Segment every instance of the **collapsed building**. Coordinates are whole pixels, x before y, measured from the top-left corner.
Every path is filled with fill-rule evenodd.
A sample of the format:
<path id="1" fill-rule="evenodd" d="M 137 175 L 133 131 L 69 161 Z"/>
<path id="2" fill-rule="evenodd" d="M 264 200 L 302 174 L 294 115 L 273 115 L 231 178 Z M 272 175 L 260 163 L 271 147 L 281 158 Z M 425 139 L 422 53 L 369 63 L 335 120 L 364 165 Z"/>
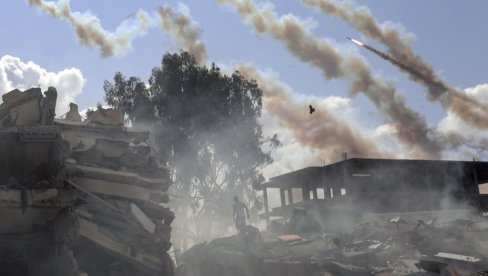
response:
<path id="1" fill-rule="evenodd" d="M 407 212 L 473 208 L 479 210 L 485 209 L 486 197 L 479 192 L 479 185 L 488 183 L 488 162 L 472 161 L 407 160 L 352 158 L 321 167 L 310 167 L 277 176 L 257 188 L 263 192 L 264 202 L 264 213 L 262 217 L 269 221 L 269 217 L 289 217 L 293 209 L 298 207 L 313 208 L 320 210 L 335 209 L 373 213 Z M 280 206 L 269 210 L 268 192 L 273 190 L 279 193 Z"/>
<path id="2" fill-rule="evenodd" d="M 0 275 L 173 275 L 173 263 L 168 253 L 171 246 L 171 225 L 175 214 L 163 205 L 169 202 L 167 191 L 171 183 L 169 170 L 158 164 L 151 148 L 147 131 L 124 126 L 121 113 L 117 110 L 99 108 L 88 113 L 84 121 L 78 112 L 76 104 L 70 104 L 70 111 L 61 119 L 55 119 L 55 112 L 57 93 L 55 88 L 51 87 L 43 94 L 40 88 L 33 88 L 22 92 L 16 89 L 3 95 L 0 107 L 0 211 L 3 221 L 0 227 Z"/>
<path id="3" fill-rule="evenodd" d="M 264 213 L 260 216 L 267 221 L 267 230 L 260 233 L 256 228 L 250 226 L 236 235 L 215 240 L 195 246 L 183 254 L 177 268 L 177 275 L 189 276 L 210 275 L 262 275 L 266 276 L 291 275 L 382 275 L 488 275 L 488 220 L 483 214 L 486 209 L 486 197 L 480 193 L 479 184 L 488 183 L 488 162 L 368 159 L 351 158 L 324 167 L 310 167 L 274 177 L 256 188 L 263 191 Z M 273 189 L 278 196 L 278 206 L 270 210 L 269 203 Z"/>

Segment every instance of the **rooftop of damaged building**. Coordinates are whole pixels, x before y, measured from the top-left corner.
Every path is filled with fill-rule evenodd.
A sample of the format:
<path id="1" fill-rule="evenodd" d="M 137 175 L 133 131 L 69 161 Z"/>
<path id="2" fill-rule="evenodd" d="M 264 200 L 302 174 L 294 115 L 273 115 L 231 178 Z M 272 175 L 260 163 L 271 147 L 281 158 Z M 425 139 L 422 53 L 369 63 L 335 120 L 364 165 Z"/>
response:
<path id="1" fill-rule="evenodd" d="M 332 164 L 319 167 L 308 167 L 274 177 L 256 188 L 263 191 L 265 202 L 265 212 L 262 217 L 279 216 L 289 213 L 296 207 L 304 207 L 309 208 L 315 205 L 342 206 L 357 210 L 375 212 L 399 212 L 473 208 L 488 211 L 488 201 L 485 194 L 480 193 L 479 185 L 488 183 L 488 162 L 476 161 L 415 160 L 357 158 L 351 158 Z M 269 210 L 268 203 L 268 191 L 279 191 L 280 206 Z"/>
<path id="2" fill-rule="evenodd" d="M 0 247 L 0 275 L 7 275 L 15 270 L 16 275 L 104 275 L 128 273 L 132 275 L 173 275 L 173 264 L 167 252 L 171 246 L 171 225 L 175 214 L 163 204 L 170 202 L 167 190 L 172 183 L 167 169 L 159 164 L 149 143 L 149 131 L 124 126 L 122 114 L 116 109 L 98 108 L 88 113 L 85 119 L 79 114 L 77 104 L 69 103 L 70 111 L 57 119 L 55 113 L 57 93 L 55 88 L 49 87 L 43 94 L 39 87 L 21 91 L 16 89 L 1 96 L 3 101 L 0 107 L 0 213 L 8 219 L 0 227 L 0 242 L 6 246 Z M 18 246 L 28 233 L 33 237 L 29 246 L 29 254 Z M 46 267 L 37 261 L 39 258 L 54 265 Z M 45 240 L 41 245 L 36 239 Z M 25 274 L 16 272 L 26 270 Z"/>

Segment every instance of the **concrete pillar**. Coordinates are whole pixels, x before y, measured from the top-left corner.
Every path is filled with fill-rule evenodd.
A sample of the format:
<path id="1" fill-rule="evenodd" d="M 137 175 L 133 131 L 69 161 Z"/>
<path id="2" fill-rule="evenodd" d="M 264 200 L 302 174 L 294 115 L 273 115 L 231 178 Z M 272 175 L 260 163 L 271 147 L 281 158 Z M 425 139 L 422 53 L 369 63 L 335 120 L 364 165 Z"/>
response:
<path id="1" fill-rule="evenodd" d="M 302 195 L 303 201 L 309 201 L 310 199 L 310 189 L 309 191 L 308 187 L 303 187 L 302 190 Z"/>
<path id="2" fill-rule="evenodd" d="M 268 223 L 269 219 L 269 208 L 268 201 L 267 188 L 264 188 L 263 191 L 264 206 L 265 214 L 265 219 Z"/>
<path id="3" fill-rule="evenodd" d="M 284 188 L 280 188 L 280 195 L 281 203 L 281 207 L 284 207 L 286 205 L 285 198 L 285 192 Z"/>
<path id="4" fill-rule="evenodd" d="M 293 204 L 293 199 L 292 188 L 288 188 L 288 200 L 289 204 Z"/>

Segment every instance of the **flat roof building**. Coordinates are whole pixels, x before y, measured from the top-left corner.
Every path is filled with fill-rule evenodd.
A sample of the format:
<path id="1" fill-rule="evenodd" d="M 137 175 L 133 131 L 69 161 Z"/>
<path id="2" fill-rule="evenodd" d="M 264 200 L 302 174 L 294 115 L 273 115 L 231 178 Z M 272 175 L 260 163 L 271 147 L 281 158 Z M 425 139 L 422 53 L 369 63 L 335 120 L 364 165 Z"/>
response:
<path id="1" fill-rule="evenodd" d="M 487 202 L 479 192 L 478 184 L 488 183 L 488 162 L 470 161 L 405 160 L 351 158 L 332 164 L 320 167 L 309 167 L 274 177 L 268 182 L 261 184 L 258 189 L 263 191 L 265 203 L 265 212 L 263 217 L 267 219 L 271 216 L 282 216 L 294 207 L 317 203 L 329 206 L 341 206 L 367 212 L 404 212 L 427 211 L 466 208 L 470 205 L 480 209 Z M 279 189 L 280 201 L 280 206 L 269 211 L 268 194 L 269 189 Z"/>

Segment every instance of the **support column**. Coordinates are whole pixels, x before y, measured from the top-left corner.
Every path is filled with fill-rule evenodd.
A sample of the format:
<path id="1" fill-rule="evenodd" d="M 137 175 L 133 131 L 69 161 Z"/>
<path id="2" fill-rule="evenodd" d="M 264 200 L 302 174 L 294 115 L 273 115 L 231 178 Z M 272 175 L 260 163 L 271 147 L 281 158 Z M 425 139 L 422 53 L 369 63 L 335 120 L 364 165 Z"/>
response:
<path id="1" fill-rule="evenodd" d="M 292 188 L 288 188 L 288 200 L 289 204 L 293 204 L 293 201 Z"/>
<path id="2" fill-rule="evenodd" d="M 265 219 L 268 223 L 269 221 L 269 208 L 268 201 L 267 188 L 264 188 L 263 191 L 264 207 L 265 215 Z"/>
<path id="3" fill-rule="evenodd" d="M 303 187 L 302 190 L 302 195 L 303 201 L 309 201 L 310 199 L 310 189 L 309 191 L 308 187 Z"/>
<path id="4" fill-rule="evenodd" d="M 280 188 L 280 195 L 281 203 L 281 207 L 284 207 L 286 205 L 285 198 L 285 192 L 284 188 Z"/>
<path id="5" fill-rule="evenodd" d="M 313 191 L 313 199 L 318 199 L 317 188 L 315 188 L 311 191 Z"/>

